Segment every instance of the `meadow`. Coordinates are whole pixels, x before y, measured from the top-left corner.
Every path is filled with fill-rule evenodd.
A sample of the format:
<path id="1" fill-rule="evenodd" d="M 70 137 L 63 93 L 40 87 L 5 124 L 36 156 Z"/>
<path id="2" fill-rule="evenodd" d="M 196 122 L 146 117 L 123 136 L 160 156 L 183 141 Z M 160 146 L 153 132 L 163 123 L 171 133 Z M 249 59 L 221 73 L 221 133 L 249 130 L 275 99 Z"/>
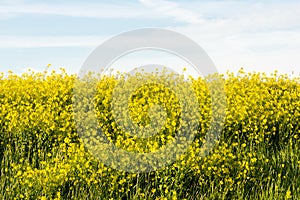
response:
<path id="1" fill-rule="evenodd" d="M 212 112 L 212 101 L 208 85 L 205 78 L 190 78 L 188 82 L 195 93 L 198 102 L 199 116 L 189 116 L 199 124 L 192 142 L 187 151 L 174 162 L 157 170 L 141 173 L 132 173 L 116 169 L 101 162 L 88 150 L 86 139 L 97 138 L 97 134 L 92 133 L 79 136 L 74 117 L 73 89 L 77 76 L 67 74 L 63 69 L 59 72 L 35 72 L 29 71 L 21 75 L 17 75 L 11 72 L 0 74 L 0 174 L 0 199 L 164 199 L 300 199 L 300 77 L 290 78 L 286 75 L 257 73 L 247 73 L 242 70 L 237 75 L 233 73 L 213 75 L 223 80 L 226 97 L 226 116 L 219 139 L 207 156 L 199 156 L 205 135 L 209 129 Z M 129 115 L 138 126 L 145 126 L 151 122 L 148 110 L 155 104 L 162 105 L 165 109 L 166 116 L 155 116 L 164 118 L 166 122 L 157 135 L 145 139 L 137 138 L 121 130 L 113 116 L 111 102 L 114 88 L 119 81 L 124 81 L 121 76 L 106 76 L 97 81 L 97 90 L 93 99 L 98 122 L 108 141 L 123 149 L 132 152 L 145 153 L 157 150 L 172 141 L 179 130 L 182 111 L 179 98 L 169 89 L 158 84 L 146 84 L 134 92 L 129 100 Z M 178 77 L 177 87 L 187 83 Z M 83 119 L 85 116 L 76 116 Z"/>

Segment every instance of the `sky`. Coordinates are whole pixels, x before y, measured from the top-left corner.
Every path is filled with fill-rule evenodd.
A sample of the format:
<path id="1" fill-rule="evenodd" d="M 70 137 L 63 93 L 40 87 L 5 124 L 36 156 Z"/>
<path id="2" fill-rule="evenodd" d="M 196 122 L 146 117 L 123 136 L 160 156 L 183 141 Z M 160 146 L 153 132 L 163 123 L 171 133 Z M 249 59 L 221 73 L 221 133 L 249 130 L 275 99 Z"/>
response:
<path id="1" fill-rule="evenodd" d="M 30 69 L 37 71 L 42 71 L 51 63 L 50 69 L 64 68 L 70 73 L 77 73 L 91 52 L 98 46 L 111 37 L 130 30 L 149 27 L 163 28 L 181 33 L 198 43 L 206 52 L 213 61 L 217 69 L 221 74 L 227 71 L 236 72 L 241 68 L 248 72 L 264 72 L 271 73 L 276 70 L 280 73 L 285 73 L 291 75 L 300 75 L 300 1 L 294 0 L 281 1 L 277 0 L 198 0 L 185 1 L 181 0 L 174 1 L 168 0 L 129 0 L 125 1 L 117 0 L 88 0 L 84 1 L 74 0 L 59 1 L 55 0 L 50 1 L 22 0 L 0 0 L 0 72 L 11 70 L 16 73 L 22 73 Z M 150 64 L 175 65 L 183 65 L 187 64 L 163 53 L 146 51 L 142 53 L 136 53 L 123 58 L 117 62 L 117 66 L 142 65 Z"/>

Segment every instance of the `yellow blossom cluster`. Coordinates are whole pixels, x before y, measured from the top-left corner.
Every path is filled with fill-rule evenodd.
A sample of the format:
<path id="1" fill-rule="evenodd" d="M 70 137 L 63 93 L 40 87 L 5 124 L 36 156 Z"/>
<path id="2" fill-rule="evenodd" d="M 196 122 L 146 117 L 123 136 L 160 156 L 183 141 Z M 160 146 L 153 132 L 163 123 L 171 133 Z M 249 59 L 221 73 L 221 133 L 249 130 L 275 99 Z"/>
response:
<path id="1" fill-rule="evenodd" d="M 86 94 L 74 100 L 74 90 L 78 76 L 68 74 L 62 68 L 59 73 L 54 71 L 38 73 L 30 71 L 21 75 L 0 73 L 0 151 L 1 170 L 0 187 L 2 192 L 1 199 L 187 199 L 275 199 L 300 198 L 299 180 L 300 170 L 300 77 L 290 78 L 286 75 L 257 73 L 247 73 L 240 69 L 238 76 L 231 73 L 224 75 L 216 74 L 211 77 L 185 78 L 181 76 L 159 75 L 148 74 L 146 78 L 153 81 L 145 83 L 145 76 L 137 74 L 129 78 L 122 75 L 104 77 L 83 84 L 96 84 L 95 91 L 89 87 L 84 87 Z M 213 134 L 217 130 L 221 131 L 212 149 L 203 157 L 203 146 L 207 141 L 207 133 Z M 156 169 L 139 173 L 121 170 L 120 163 L 129 166 Z M 160 152 L 161 157 L 155 161 L 151 156 L 145 166 L 139 163 L 142 156 L 153 152 Z M 106 143 L 112 144 L 116 147 L 131 154 L 119 154 L 118 158 L 106 149 Z M 224 84 L 224 88 L 216 87 L 220 82 L 207 81 L 215 78 Z M 95 125 L 92 120 L 91 107 L 97 120 Z M 178 153 L 173 161 L 168 160 L 174 152 Z M 221 88 L 226 96 L 224 104 Z M 221 124 L 213 123 L 224 118 Z M 136 157 L 126 157 L 126 155 L 140 155 Z M 211 125 L 220 125 L 212 130 Z M 169 145 L 165 152 L 160 150 Z M 165 167 L 161 161 L 168 163 Z M 78 124 L 78 118 L 83 122 Z M 187 129 L 192 135 L 186 133 Z"/>

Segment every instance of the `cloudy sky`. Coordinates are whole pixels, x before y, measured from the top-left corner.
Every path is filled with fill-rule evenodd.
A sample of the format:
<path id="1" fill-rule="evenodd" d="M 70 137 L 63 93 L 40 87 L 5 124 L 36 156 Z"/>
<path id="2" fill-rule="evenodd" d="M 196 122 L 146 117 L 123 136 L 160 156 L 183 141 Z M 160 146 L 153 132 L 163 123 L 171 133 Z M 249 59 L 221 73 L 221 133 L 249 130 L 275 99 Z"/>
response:
<path id="1" fill-rule="evenodd" d="M 10 69 L 19 74 L 29 68 L 36 70 L 44 70 L 47 64 L 51 63 L 54 70 L 64 66 L 69 73 L 77 73 L 87 57 L 96 47 L 109 38 L 123 32 L 146 27 L 158 27 L 176 31 L 185 35 L 195 41 L 204 49 L 214 62 L 218 70 L 223 73 L 228 70 L 236 73 L 241 66 L 247 71 L 259 71 L 270 72 L 277 70 L 281 73 L 300 74 L 300 1 L 296 0 L 281 1 L 277 0 L 265 0 L 261 1 L 255 0 L 205 0 L 193 1 L 142 0 L 136 1 L 130 0 L 126 1 L 116 0 L 93 0 L 81 1 L 77 0 L 61 1 L 57 0 L 47 1 L 23 0 L 0 0 L 0 71 L 5 72 Z M 147 60 L 144 55 L 138 54 L 123 61 L 137 63 Z M 153 55 L 157 58 L 168 56 L 152 54 L 147 58 L 153 61 Z M 160 63 L 164 60 L 161 58 L 154 62 L 158 64 L 172 65 L 172 63 Z"/>

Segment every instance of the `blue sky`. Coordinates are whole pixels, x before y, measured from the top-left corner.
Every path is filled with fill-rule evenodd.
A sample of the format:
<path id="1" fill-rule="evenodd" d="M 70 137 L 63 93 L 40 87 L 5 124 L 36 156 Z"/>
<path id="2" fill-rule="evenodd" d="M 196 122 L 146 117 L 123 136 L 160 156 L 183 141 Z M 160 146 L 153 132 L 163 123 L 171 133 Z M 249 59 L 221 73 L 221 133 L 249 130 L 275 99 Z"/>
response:
<path id="1" fill-rule="evenodd" d="M 219 71 L 223 73 L 229 70 L 235 72 L 242 67 L 248 71 L 261 71 L 270 72 L 277 70 L 281 73 L 300 74 L 300 16 L 299 12 L 300 2 L 295 0 L 280 1 L 272 0 L 259 1 L 255 0 L 242 1 L 234 0 L 171 1 L 163 0 L 145 0 L 135 1 L 105 0 L 69 1 L 0 0 L 0 71 L 5 72 L 10 69 L 17 73 L 21 73 L 29 68 L 39 71 L 44 70 L 47 64 L 51 63 L 54 70 L 64 66 L 69 73 L 76 73 L 90 53 L 105 40 L 119 33 L 139 28 L 150 27 L 166 28 L 184 34 L 202 46 L 214 62 Z M 148 62 L 144 56 L 137 55 L 134 62 Z M 173 63 L 159 58 L 157 62 Z M 130 63 L 129 59 L 123 63 Z"/>

